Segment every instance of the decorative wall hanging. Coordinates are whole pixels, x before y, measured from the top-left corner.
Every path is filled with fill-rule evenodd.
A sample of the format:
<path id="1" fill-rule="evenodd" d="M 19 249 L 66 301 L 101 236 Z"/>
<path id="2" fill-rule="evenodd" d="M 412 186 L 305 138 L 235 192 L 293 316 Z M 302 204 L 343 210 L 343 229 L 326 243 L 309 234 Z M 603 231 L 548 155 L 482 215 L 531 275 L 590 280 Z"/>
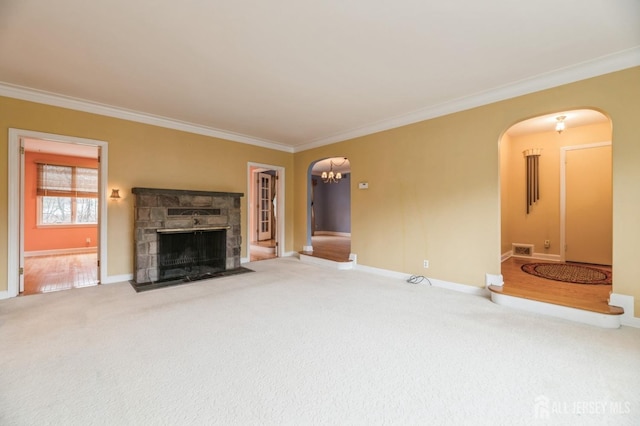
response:
<path id="1" fill-rule="evenodd" d="M 539 148 L 535 149 L 529 149 L 522 152 L 526 160 L 526 176 L 527 198 L 526 213 L 529 214 L 532 206 L 540 198 L 539 177 L 539 159 L 542 149 Z"/>

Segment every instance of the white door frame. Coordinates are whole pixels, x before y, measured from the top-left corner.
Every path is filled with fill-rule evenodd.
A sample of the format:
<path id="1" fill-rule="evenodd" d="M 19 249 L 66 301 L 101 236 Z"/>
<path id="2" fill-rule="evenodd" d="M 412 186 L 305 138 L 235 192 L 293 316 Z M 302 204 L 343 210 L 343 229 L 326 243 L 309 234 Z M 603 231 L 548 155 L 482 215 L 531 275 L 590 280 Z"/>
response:
<path id="1" fill-rule="evenodd" d="M 252 162 L 247 162 L 247 213 L 247 240 L 246 244 L 247 250 L 247 256 L 246 261 L 250 260 L 250 241 L 253 230 L 251 229 L 252 217 L 256 211 L 254 192 L 255 185 L 252 185 L 253 178 L 252 173 L 259 172 L 270 170 L 275 170 L 277 179 L 276 182 L 276 195 L 277 199 L 276 214 L 276 257 L 283 257 L 285 254 L 285 248 L 284 244 L 285 238 L 285 169 L 284 167 Z"/>
<path id="2" fill-rule="evenodd" d="M 611 141 L 606 141 L 597 143 L 578 145 L 561 147 L 560 150 L 560 260 L 565 263 L 566 259 L 565 248 L 566 246 L 566 159 L 567 151 L 587 149 L 609 146 L 613 145 Z"/>
<path id="3" fill-rule="evenodd" d="M 20 291 L 20 275 L 19 271 L 24 252 L 22 244 L 24 222 L 23 218 L 24 192 L 22 188 L 24 180 L 24 171 L 23 158 L 21 154 L 21 140 L 25 138 L 39 139 L 58 142 L 95 146 L 100 148 L 99 183 L 98 241 L 99 279 L 100 283 L 106 283 L 107 263 L 107 209 L 106 198 L 108 159 L 108 143 L 103 141 L 11 128 L 10 127 L 8 141 L 8 258 L 7 269 L 8 297 L 16 297 Z"/>

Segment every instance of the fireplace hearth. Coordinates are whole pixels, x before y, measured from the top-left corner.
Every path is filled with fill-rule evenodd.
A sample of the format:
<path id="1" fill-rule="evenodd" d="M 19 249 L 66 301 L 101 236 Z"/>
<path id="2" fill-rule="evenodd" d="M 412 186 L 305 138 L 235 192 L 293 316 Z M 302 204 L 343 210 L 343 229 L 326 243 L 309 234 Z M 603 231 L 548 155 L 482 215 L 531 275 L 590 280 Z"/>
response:
<path id="1" fill-rule="evenodd" d="M 156 285 L 164 282 L 169 283 L 184 282 L 230 274 L 245 269 L 240 267 L 241 234 L 240 199 L 243 193 L 198 191 L 150 188 L 133 188 L 132 192 L 135 196 L 135 274 L 132 283 L 137 290 L 143 286 Z"/>

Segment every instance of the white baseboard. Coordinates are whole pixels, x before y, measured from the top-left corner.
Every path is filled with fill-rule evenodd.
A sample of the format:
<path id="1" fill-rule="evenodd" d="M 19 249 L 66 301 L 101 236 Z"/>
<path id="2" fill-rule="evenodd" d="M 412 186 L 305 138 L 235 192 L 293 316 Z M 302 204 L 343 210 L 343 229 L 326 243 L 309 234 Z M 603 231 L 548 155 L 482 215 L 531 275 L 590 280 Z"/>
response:
<path id="1" fill-rule="evenodd" d="M 248 257 L 242 257 L 241 256 L 240 261 L 241 264 L 248 263 L 250 262 L 250 258 Z"/>
<path id="2" fill-rule="evenodd" d="M 283 253 L 282 257 L 294 257 L 298 255 L 298 252 L 292 251 L 287 252 Z"/>
<path id="3" fill-rule="evenodd" d="M 354 269 L 357 270 L 373 274 L 396 279 L 407 280 L 408 276 L 407 274 L 389 270 L 362 265 L 354 265 Z"/>
<path id="4" fill-rule="evenodd" d="M 351 233 L 342 232 L 330 231 L 315 231 L 314 235 L 321 236 L 336 236 L 347 237 L 351 237 Z"/>
<path id="5" fill-rule="evenodd" d="M 513 255 L 512 251 L 508 251 L 501 255 L 501 263 L 512 257 L 520 259 L 525 259 L 533 261 L 538 260 L 548 261 L 555 262 L 561 262 L 561 258 L 560 255 L 540 253 L 535 253 L 531 256 L 525 256 Z"/>
<path id="6" fill-rule="evenodd" d="M 8 291 L 0 291 L 0 300 L 7 299 L 10 297 Z"/>
<path id="7" fill-rule="evenodd" d="M 302 251 L 307 252 L 313 252 L 313 246 L 303 246 L 303 247 Z"/>
<path id="8" fill-rule="evenodd" d="M 489 292 L 487 289 L 470 285 L 456 283 L 435 279 L 429 278 L 433 286 L 447 289 L 459 292 L 470 294 L 483 297 L 489 297 Z"/>
<path id="9" fill-rule="evenodd" d="M 429 282 L 432 286 L 469 294 L 485 297 L 489 297 L 489 291 L 484 288 L 469 285 L 450 282 L 427 277 L 424 277 L 429 281 L 425 282 L 428 286 Z M 406 282 L 409 277 L 406 273 L 399 272 L 362 265 L 354 265 L 354 269 L 391 278 L 401 279 Z"/>
<path id="10" fill-rule="evenodd" d="M 128 282 L 132 280 L 133 280 L 133 274 L 125 274 L 121 275 L 107 276 L 106 279 L 100 284 L 112 284 L 124 282 Z"/>
<path id="11" fill-rule="evenodd" d="M 624 314 L 621 315 L 621 324 L 624 325 L 633 327 L 640 328 L 640 318 L 634 316 L 634 297 L 626 295 L 611 293 L 609 300 L 609 305 L 614 306 L 622 307 L 624 310 Z"/>
<path id="12" fill-rule="evenodd" d="M 49 250 L 29 251 L 24 251 L 24 257 L 50 256 L 68 254 L 97 253 L 97 247 L 84 247 L 80 248 L 56 249 Z"/>

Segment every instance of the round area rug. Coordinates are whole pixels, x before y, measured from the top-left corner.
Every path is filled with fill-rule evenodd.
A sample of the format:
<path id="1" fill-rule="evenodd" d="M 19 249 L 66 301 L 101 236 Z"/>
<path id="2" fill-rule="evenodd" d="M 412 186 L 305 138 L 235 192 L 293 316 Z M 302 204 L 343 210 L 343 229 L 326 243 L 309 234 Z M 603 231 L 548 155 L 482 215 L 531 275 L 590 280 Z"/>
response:
<path id="1" fill-rule="evenodd" d="M 572 283 L 587 284 L 612 284 L 612 273 L 606 270 L 592 267 L 579 265 L 558 263 L 530 263 L 522 265 L 521 269 L 525 272 L 536 276 L 552 280 Z"/>

